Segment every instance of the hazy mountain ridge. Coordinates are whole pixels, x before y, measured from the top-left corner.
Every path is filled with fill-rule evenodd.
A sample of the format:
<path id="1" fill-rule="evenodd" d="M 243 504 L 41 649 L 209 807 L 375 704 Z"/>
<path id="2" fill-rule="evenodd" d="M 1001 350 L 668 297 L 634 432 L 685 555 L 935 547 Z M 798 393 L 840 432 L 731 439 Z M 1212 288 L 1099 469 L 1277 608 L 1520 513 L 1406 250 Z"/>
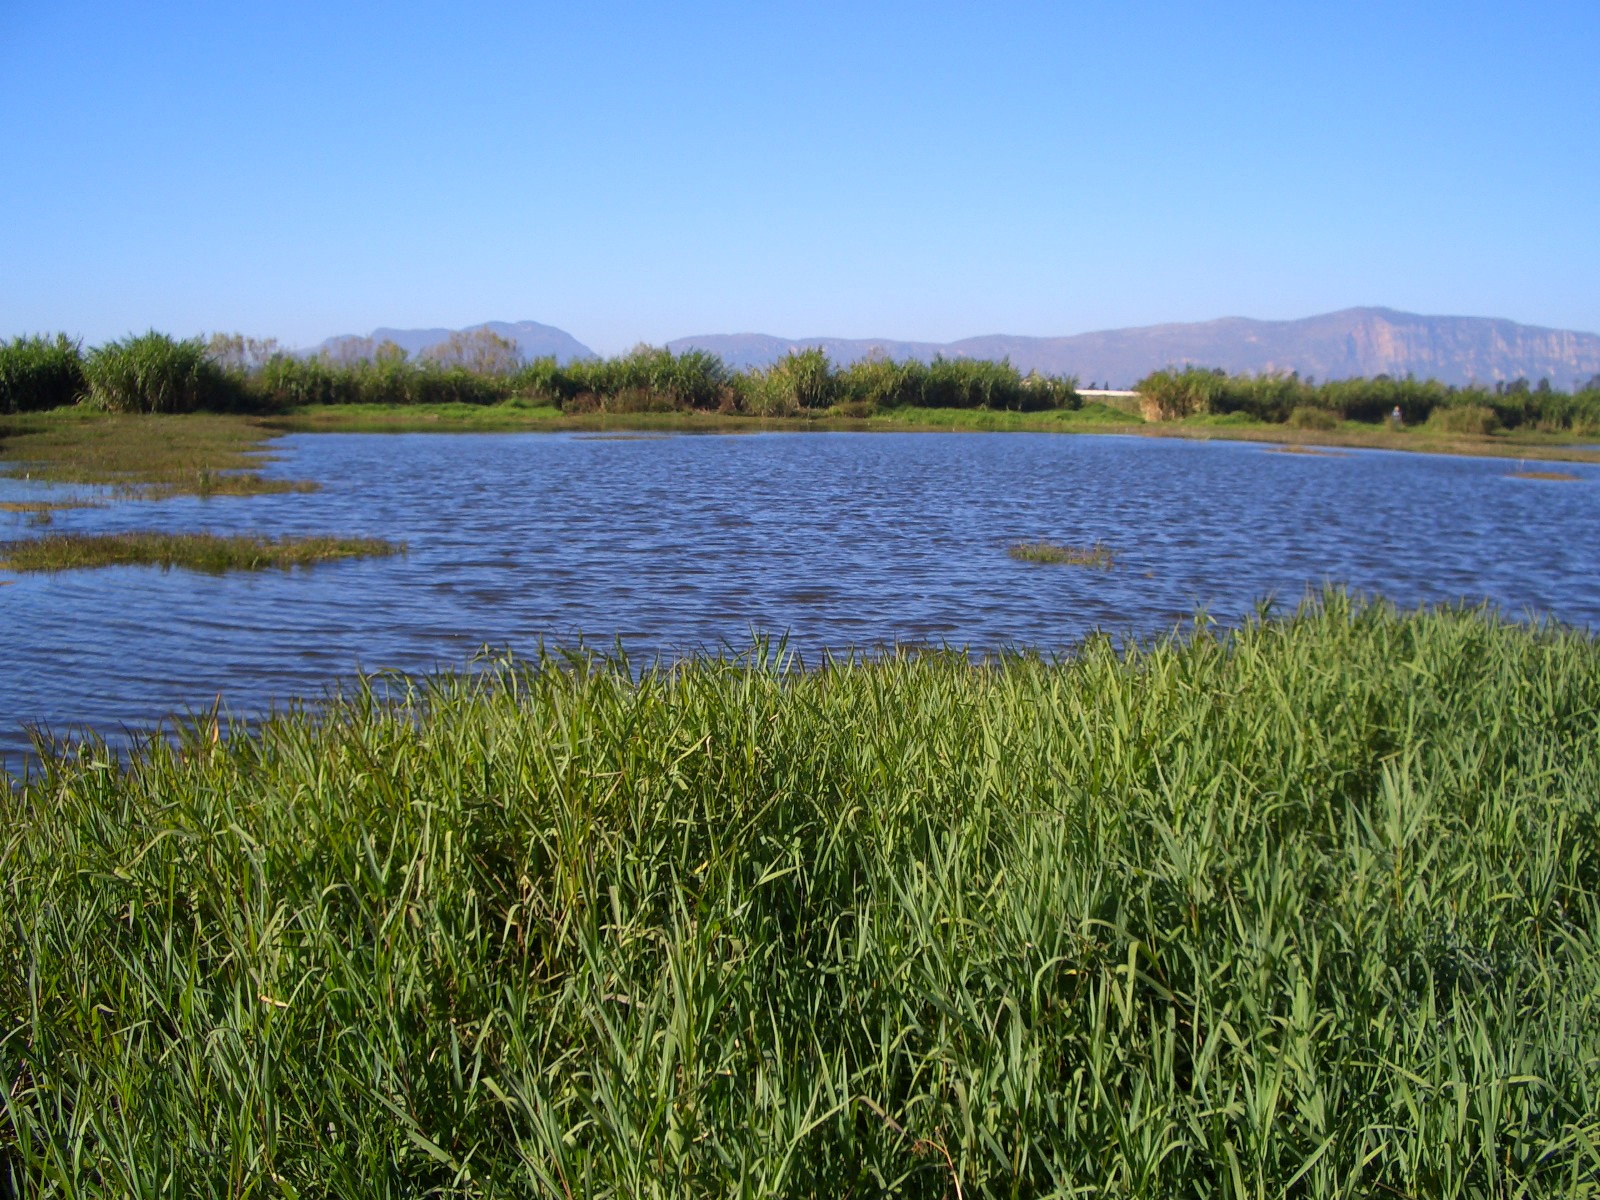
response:
<path id="1" fill-rule="evenodd" d="M 574 359 L 596 357 L 593 351 L 565 331 L 553 326 L 527 320 L 516 322 L 488 321 L 459 331 L 444 328 L 412 329 L 379 328 L 366 335 L 374 345 L 391 340 L 413 357 L 425 350 L 448 341 L 452 333 L 487 329 L 500 336 L 514 340 L 523 359 L 552 356 L 563 364 Z M 360 335 L 339 335 L 325 340 L 309 352 L 315 354 L 324 350 L 335 353 L 340 344 L 352 338 L 363 340 Z"/>
<path id="2" fill-rule="evenodd" d="M 794 349 L 820 347 L 836 362 L 849 363 L 874 352 L 893 358 L 971 357 L 1009 360 L 1021 370 L 1075 376 L 1081 381 L 1127 386 L 1158 367 L 1185 363 L 1246 373 L 1294 371 L 1321 379 L 1408 374 L 1455 384 L 1544 377 L 1562 389 L 1600 374 L 1600 335 L 1522 325 L 1505 319 L 1428 316 L 1369 306 L 1289 321 L 1266 321 L 1234 317 L 1205 322 L 1116 329 L 1064 337 L 980 336 L 947 343 L 915 342 L 888 339 L 780 338 L 762 334 L 700 335 L 667 343 L 676 352 L 696 348 L 715 352 L 732 366 L 765 366 Z"/>

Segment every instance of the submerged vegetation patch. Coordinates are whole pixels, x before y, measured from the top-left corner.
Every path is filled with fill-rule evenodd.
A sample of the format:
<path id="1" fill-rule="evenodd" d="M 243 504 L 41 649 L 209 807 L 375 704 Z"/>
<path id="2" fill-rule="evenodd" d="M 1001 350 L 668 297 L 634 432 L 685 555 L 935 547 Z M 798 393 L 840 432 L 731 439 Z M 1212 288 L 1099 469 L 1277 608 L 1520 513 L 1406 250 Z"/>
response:
<path id="1" fill-rule="evenodd" d="M 56 501 L 0 502 L 0 512 L 27 514 L 52 513 L 58 511 L 98 507 L 97 502 L 84 500 L 68 500 L 66 501 Z"/>
<path id="2" fill-rule="evenodd" d="M 1087 545 L 1073 545 L 1044 540 L 1012 543 L 1007 550 L 1010 557 L 1025 562 L 1082 566 L 1105 569 L 1115 565 L 1116 555 L 1110 547 L 1098 540 Z"/>
<path id="3" fill-rule="evenodd" d="M 98 535 L 64 534 L 0 543 L 0 568 L 17 572 L 52 571 L 123 565 L 146 565 L 164 568 L 180 567 L 209 573 L 303 566 L 330 560 L 391 555 L 404 551 L 402 545 L 372 538 L 227 536 L 207 533 L 176 534 L 145 531 Z"/>
<path id="4" fill-rule="evenodd" d="M 18 502 L 0 502 L 0 512 L 15 514 L 23 518 L 28 526 L 43 527 L 53 524 L 55 513 L 62 511 L 98 507 L 98 502 L 82 500 Z"/>
<path id="5" fill-rule="evenodd" d="M 192 1195 L 737 1195 L 1592 1196 L 1600 1160 L 1600 642 L 1556 627 L 1505 624 L 1483 609 L 1404 613 L 1331 594 L 1295 615 L 1121 649 L 1097 638 L 1063 661 L 930 652 L 788 670 L 761 645 L 749 656 L 643 670 L 621 661 L 552 658 L 369 688 L 231 735 L 206 723 L 174 744 L 157 738 L 125 761 L 95 743 L 54 749 L 0 798 L 5 921 L 0 922 L 0 1163 L 17 1195 L 123 1195 L 144 1178 Z"/>
<path id="6" fill-rule="evenodd" d="M 1297 445 L 1285 445 L 1266 448 L 1266 452 L 1271 453 L 1319 457 L 1345 457 L 1344 452 L 1311 446 Z"/>

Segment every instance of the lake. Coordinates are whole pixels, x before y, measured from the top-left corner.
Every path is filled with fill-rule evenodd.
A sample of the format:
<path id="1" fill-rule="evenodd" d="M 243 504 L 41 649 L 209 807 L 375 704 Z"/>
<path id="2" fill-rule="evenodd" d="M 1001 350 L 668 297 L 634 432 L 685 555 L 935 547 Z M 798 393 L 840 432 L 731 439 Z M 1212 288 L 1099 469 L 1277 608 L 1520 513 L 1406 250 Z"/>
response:
<path id="1" fill-rule="evenodd" d="M 1240 620 L 1266 595 L 1288 606 L 1328 580 L 1410 605 L 1463 598 L 1595 628 L 1600 620 L 1600 467 L 1562 464 L 1579 482 L 1517 480 L 1508 461 L 1359 450 L 1286 455 L 1252 443 L 1052 434 L 781 433 L 652 437 L 567 434 L 298 434 L 281 439 L 269 474 L 320 481 L 317 494 L 127 502 L 57 514 L 52 531 L 180 530 L 375 535 L 408 542 L 407 556 L 223 577 L 132 567 L 15 577 L 0 593 L 0 752 L 15 767 L 34 722 L 61 734 L 88 728 L 113 738 L 221 697 L 226 710 L 249 717 L 291 697 L 313 698 L 359 669 L 459 667 L 483 646 L 533 652 L 541 645 L 625 646 L 637 658 L 749 647 L 753 630 L 783 635 L 802 656 L 900 643 L 948 643 L 981 652 L 1004 647 L 1068 648 L 1094 630 L 1149 636 L 1202 608 L 1222 623 Z M 1102 539 L 1119 555 L 1112 570 L 1013 562 L 1007 544 L 1041 538 L 1079 544 Z M 0 478 L 0 499 L 42 498 L 38 486 Z M 0 514 L 0 538 L 27 535 L 21 520 Z"/>

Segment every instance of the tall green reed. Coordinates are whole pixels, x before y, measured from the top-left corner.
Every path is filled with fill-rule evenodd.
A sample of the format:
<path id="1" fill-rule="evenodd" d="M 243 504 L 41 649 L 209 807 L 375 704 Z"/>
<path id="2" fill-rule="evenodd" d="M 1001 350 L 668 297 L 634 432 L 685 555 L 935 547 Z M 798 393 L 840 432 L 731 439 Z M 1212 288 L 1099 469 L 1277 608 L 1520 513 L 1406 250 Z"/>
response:
<path id="1" fill-rule="evenodd" d="M 0 340 L 0 415 L 54 408 L 77 402 L 85 390 L 85 377 L 79 342 L 58 333 L 53 340 L 44 336 L 20 337 L 8 341 Z"/>
<path id="2" fill-rule="evenodd" d="M 1123 649 L 1097 638 L 1064 661 L 906 653 L 797 669 L 762 642 L 746 657 L 639 670 L 623 661 L 557 656 L 420 680 L 370 680 L 327 709 L 285 712 L 249 734 L 197 719 L 179 743 L 151 742 L 127 764 L 93 743 L 50 757 L 3 802 L 0 1147 L 26 1194 L 669 1195 L 908 1194 L 1498 1197 L 1597 1194 L 1600 1114 L 1600 647 L 1586 635 L 1502 623 L 1482 610 L 1403 614 L 1333 593 L 1289 616 Z"/>
<path id="3" fill-rule="evenodd" d="M 94 348 L 85 361 L 89 404 L 107 411 L 125 413 L 187 413 L 201 408 L 233 408 L 239 397 L 233 380 L 207 356 L 206 346 L 198 339 L 180 340 L 153 331 Z"/>

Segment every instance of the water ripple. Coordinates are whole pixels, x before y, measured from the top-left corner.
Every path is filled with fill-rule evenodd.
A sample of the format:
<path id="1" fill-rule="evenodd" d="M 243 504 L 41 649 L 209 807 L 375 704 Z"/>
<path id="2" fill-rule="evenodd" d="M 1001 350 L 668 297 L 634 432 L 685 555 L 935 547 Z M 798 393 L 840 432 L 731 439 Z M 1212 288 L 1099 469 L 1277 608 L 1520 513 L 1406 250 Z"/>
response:
<path id="1" fill-rule="evenodd" d="M 260 713 L 291 696 L 315 696 L 359 667 L 416 670 L 462 663 L 482 645 L 530 651 L 542 643 L 624 644 L 637 657 L 748 644 L 752 630 L 782 633 L 811 661 L 820 651 L 909 643 L 1066 648 L 1094 629 L 1148 635 L 1201 607 L 1223 622 L 1239 619 L 1265 594 L 1290 602 L 1328 580 L 1411 604 L 1463 598 L 1600 626 L 1600 470 L 1580 465 L 1575 484 L 1510 479 L 1501 461 L 1354 451 L 1335 457 L 1265 453 L 1260 446 L 1085 435 L 790 434 L 609 439 L 556 435 L 297 435 L 283 439 L 272 473 L 324 482 L 318 494 L 127 503 L 58 513 L 53 528 L 98 532 L 138 528 L 380 536 L 408 542 L 406 558 L 327 564 L 308 571 L 214 577 L 139 567 L 19 577 L 0 594 L 0 753 L 25 748 L 24 723 L 116 733 L 222 700 L 235 713 Z M 1110 572 L 1014 562 L 1004 552 L 1011 540 L 1106 541 L 1120 556 Z M 21 497 L 26 484 L 0 479 L 1 498 Z"/>

